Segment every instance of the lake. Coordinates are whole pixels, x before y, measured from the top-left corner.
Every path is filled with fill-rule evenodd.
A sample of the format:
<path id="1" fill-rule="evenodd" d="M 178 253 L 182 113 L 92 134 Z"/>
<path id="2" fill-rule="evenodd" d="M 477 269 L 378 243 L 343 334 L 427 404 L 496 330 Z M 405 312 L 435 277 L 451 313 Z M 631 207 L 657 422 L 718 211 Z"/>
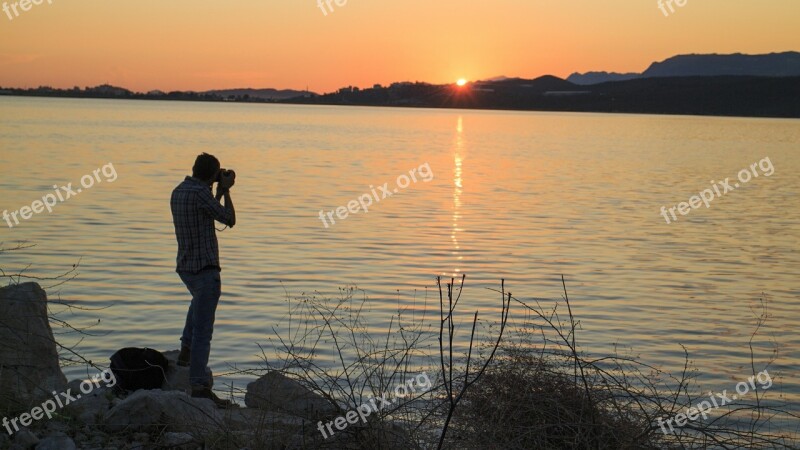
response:
<path id="1" fill-rule="evenodd" d="M 15 211 L 69 183 L 79 188 L 81 177 L 111 163 L 116 179 L 99 172 L 92 187 L 12 227 L 0 226 L 0 239 L 6 247 L 25 240 L 36 247 L 0 255 L 0 269 L 54 277 L 80 262 L 77 278 L 48 291 L 50 299 L 60 298 L 94 310 L 68 310 L 52 305 L 62 319 L 81 327 L 98 323 L 77 347 L 87 358 L 104 365 L 115 350 L 127 346 L 147 346 L 163 350 L 177 349 L 189 296 L 174 270 L 176 246 L 169 205 L 170 192 L 190 171 L 196 154 L 208 151 L 238 173 L 233 195 L 238 221 L 235 228 L 219 232 L 223 290 L 212 347 L 211 367 L 219 374 L 259 365 L 261 349 L 275 345 L 273 331 L 286 328 L 287 299 L 307 295 L 338 298 L 343 288 L 357 285 L 356 298 L 366 299 L 364 318 L 371 332 L 380 337 L 399 308 L 419 313 L 439 314 L 435 278 L 468 276 L 459 309 L 466 315 L 478 309 L 487 324 L 498 321 L 499 280 L 521 300 L 561 298 L 563 273 L 584 350 L 599 356 L 623 349 L 666 371 L 681 372 L 685 346 L 706 390 L 721 392 L 750 376 L 749 342 L 764 298 L 770 317 L 755 339 L 756 371 L 768 366 L 782 400 L 797 404 L 800 399 L 800 335 L 796 329 L 800 318 L 800 120 L 589 114 L 0 97 L 0 161 L 3 210 Z M 728 177 L 732 186 L 742 168 L 760 175 L 684 215 L 670 216 L 668 211 Z M 370 198 L 368 211 L 348 212 L 349 201 Z M 228 374 L 217 379 L 241 387 L 252 378 Z M 510 321 L 516 327 L 526 318 L 522 306 L 514 304 Z M 68 379 L 87 374 L 83 366 L 66 367 Z M 462 350 L 469 333 L 466 321 L 457 343 Z M 333 349 L 319 354 L 324 361 L 335 362 Z M 75 344 L 79 336 L 67 334 L 60 337 Z"/>

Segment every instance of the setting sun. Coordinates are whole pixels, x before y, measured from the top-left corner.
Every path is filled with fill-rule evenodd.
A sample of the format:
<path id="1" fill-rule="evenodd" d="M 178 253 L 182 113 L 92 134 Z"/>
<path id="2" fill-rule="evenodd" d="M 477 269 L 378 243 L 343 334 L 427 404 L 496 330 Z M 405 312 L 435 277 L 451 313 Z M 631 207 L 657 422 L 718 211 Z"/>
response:
<path id="1" fill-rule="evenodd" d="M 465 86 L 467 84 L 467 80 L 462 78 L 458 80 L 457 83 L 458 86 Z"/>

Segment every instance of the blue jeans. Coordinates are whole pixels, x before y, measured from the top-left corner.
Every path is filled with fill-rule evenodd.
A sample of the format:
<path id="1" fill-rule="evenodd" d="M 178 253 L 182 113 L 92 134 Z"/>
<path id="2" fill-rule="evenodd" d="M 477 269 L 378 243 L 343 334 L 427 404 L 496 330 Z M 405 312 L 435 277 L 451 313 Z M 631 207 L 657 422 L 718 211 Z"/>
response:
<path id="1" fill-rule="evenodd" d="M 197 273 L 179 272 L 180 277 L 191 294 L 192 298 L 181 340 L 182 345 L 191 349 L 190 360 L 190 382 L 192 386 L 202 386 L 211 387 L 212 381 L 208 364 L 216 310 L 221 293 L 221 279 L 219 269 L 215 268 L 204 269 Z"/>

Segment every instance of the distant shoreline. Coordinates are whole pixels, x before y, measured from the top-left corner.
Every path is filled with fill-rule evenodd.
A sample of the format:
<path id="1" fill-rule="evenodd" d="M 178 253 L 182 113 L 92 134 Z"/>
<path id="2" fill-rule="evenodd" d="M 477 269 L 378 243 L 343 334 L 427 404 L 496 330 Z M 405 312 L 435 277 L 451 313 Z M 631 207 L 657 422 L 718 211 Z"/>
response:
<path id="1" fill-rule="evenodd" d="M 260 103 L 310 105 L 387 107 L 513 111 L 675 115 L 800 119 L 800 77 L 713 76 L 644 78 L 582 86 L 555 77 L 545 76 L 533 80 L 513 79 L 491 82 L 475 82 L 463 87 L 422 83 L 395 83 L 387 87 L 377 85 L 368 89 L 350 87 L 322 95 L 312 93 L 281 99 L 270 99 L 246 95 L 221 95 L 216 91 L 203 92 L 137 93 L 122 88 L 106 85 L 85 89 L 56 89 L 45 87 L 30 89 L 0 88 L 0 95 L 22 97 L 71 98 L 237 103 Z"/>

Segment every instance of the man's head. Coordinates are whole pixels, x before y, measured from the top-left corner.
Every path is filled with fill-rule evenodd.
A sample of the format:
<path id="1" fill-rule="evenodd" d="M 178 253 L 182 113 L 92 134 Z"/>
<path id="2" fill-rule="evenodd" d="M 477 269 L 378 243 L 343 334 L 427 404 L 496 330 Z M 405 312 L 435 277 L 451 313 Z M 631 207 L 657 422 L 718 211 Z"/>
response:
<path id="1" fill-rule="evenodd" d="M 203 153 L 197 157 L 193 167 L 193 176 L 210 184 L 216 181 L 221 165 L 218 159 L 212 155 L 205 153 Z"/>

